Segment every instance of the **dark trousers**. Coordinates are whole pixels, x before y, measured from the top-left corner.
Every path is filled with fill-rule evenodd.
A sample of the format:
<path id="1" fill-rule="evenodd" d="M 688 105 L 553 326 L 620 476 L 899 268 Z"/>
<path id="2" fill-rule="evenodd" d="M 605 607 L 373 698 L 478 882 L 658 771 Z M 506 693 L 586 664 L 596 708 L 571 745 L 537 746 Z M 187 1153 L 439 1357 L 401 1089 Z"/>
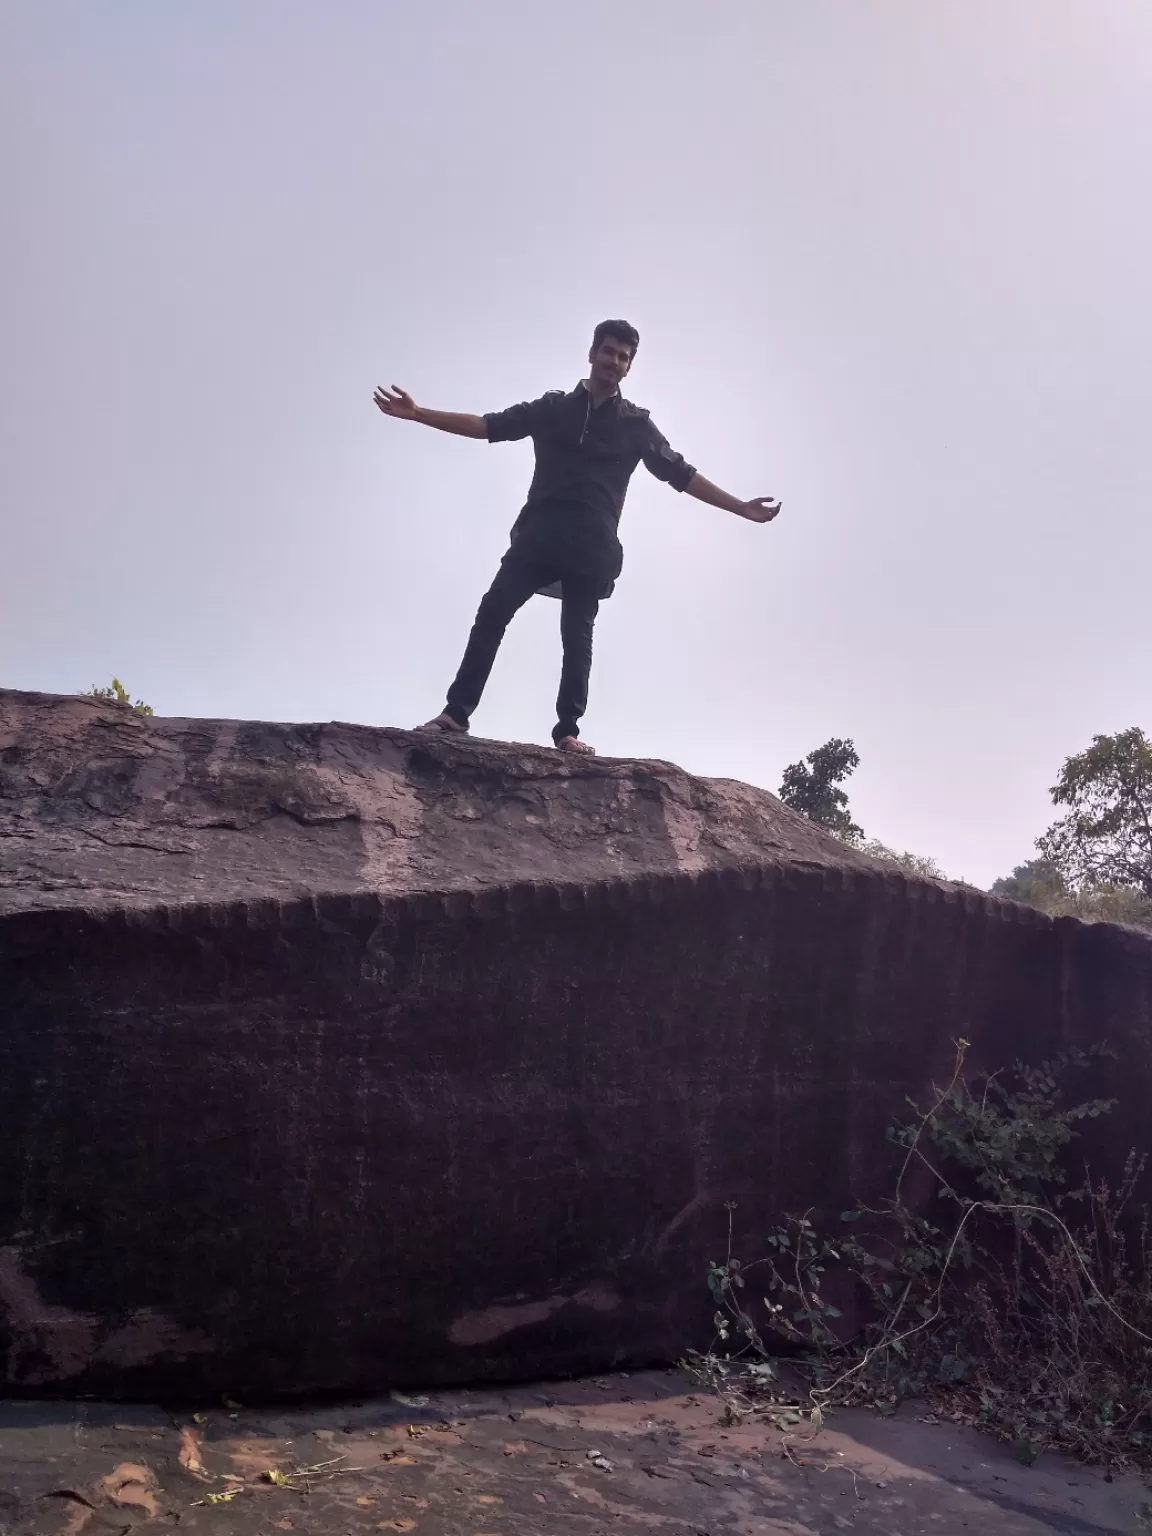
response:
<path id="1" fill-rule="evenodd" d="M 563 582 L 560 619 L 563 659 L 557 703 L 557 723 L 552 734 L 554 741 L 579 734 L 578 723 L 586 710 L 594 624 L 598 612 L 601 583 L 590 577 L 566 575 L 550 566 L 523 561 L 506 556 L 490 588 L 481 601 L 457 676 L 448 691 L 446 712 L 461 725 L 466 725 L 479 702 L 509 622 L 534 593 L 558 580 Z"/>

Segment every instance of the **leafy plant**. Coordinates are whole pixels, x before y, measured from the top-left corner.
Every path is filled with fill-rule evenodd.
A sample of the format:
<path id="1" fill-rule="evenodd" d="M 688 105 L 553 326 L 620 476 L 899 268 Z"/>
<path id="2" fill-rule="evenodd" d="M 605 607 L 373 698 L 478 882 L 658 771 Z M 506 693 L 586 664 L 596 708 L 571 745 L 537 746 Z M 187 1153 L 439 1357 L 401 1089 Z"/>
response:
<path id="1" fill-rule="evenodd" d="M 1069 1185 L 1070 1151 L 1083 1122 L 1111 1112 L 1112 1101 L 1096 1098 L 1066 1103 L 1064 1081 L 1106 1055 L 1103 1046 L 967 1081 L 964 1070 L 967 1042 L 960 1041 L 951 1081 L 909 1125 L 889 1128 L 889 1140 L 902 1157 L 890 1200 L 841 1212 L 836 1237 L 821 1232 L 808 1214 L 791 1217 L 766 1239 L 766 1255 L 744 1266 L 729 1254 L 708 1268 L 718 1330 L 709 1351 L 688 1357 L 688 1368 L 722 1394 L 728 1415 L 765 1411 L 778 1423 L 786 1398 L 773 1352 L 790 1351 L 809 1381 L 806 1403 L 788 1402 L 787 1411 L 816 1425 L 838 1403 L 866 1403 L 888 1412 L 908 1395 L 929 1396 L 943 1415 L 993 1429 L 1027 1460 L 1054 1444 L 1106 1465 L 1152 1467 L 1152 1240 L 1147 1213 L 1135 1220 L 1131 1207 L 1146 1161 L 1132 1152 L 1115 1183 L 1088 1177 Z M 866 1323 L 852 1334 L 828 1294 L 854 1294 L 865 1303 Z M 912 1179 L 935 1190 L 936 1202 L 905 1197 Z"/>
<path id="2" fill-rule="evenodd" d="M 935 860 L 929 857 L 895 849 L 876 839 L 865 839 L 854 844 L 862 852 L 871 856 L 896 865 L 922 877 L 942 880 L 948 878 Z"/>
<path id="3" fill-rule="evenodd" d="M 119 679 L 114 677 L 108 687 L 102 688 L 94 685 L 87 691 L 86 696 L 131 709 L 134 713 L 144 716 L 154 716 L 154 711 L 151 706 L 139 700 L 133 702 L 130 695 Z"/>

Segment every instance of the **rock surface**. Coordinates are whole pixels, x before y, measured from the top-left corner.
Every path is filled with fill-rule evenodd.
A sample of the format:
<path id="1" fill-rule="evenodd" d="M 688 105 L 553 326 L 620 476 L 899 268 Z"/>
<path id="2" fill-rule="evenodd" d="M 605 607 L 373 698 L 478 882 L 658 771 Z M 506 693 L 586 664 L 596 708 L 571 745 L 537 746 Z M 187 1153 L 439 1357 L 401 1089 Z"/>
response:
<path id="1" fill-rule="evenodd" d="M 837 1412 L 822 1431 L 779 1432 L 763 1415 L 726 1426 L 714 1395 L 686 1393 L 675 1373 L 644 1374 L 486 1390 L 448 1391 L 299 1407 L 227 1409 L 211 1402 L 198 1411 L 96 1402 L 46 1403 L 0 1400 L 0 1536 L 152 1536 L 177 1526 L 182 1536 L 271 1536 L 282 1531 L 332 1536 L 411 1531 L 416 1536 L 756 1536 L 917 1536 L 928 1531 L 950 1536 L 1123 1536 L 1148 1529 L 1152 1496 L 1140 1477 L 1085 1468 L 1051 1452 L 1025 1468 L 1010 1449 L 959 1425 L 924 1421 L 925 1405 L 908 1404 L 890 1419 L 856 1408 Z M 309 1480 L 296 1471 L 328 1463 Z"/>
<path id="2" fill-rule="evenodd" d="M 0 1379 L 16 1391 L 283 1393 L 536 1376 L 673 1358 L 708 1335 L 705 1265 L 727 1242 L 727 1202 L 736 1201 L 737 1250 L 746 1253 L 791 1210 L 842 1207 L 891 1187 L 886 1124 L 948 1068 L 958 1034 L 990 1065 L 1108 1039 L 1129 1108 L 1107 1122 L 1112 1153 L 1142 1140 L 1152 1052 L 1152 940 L 1125 929 L 1086 925 L 905 874 L 845 848 L 759 789 L 693 778 L 667 764 L 566 758 L 549 750 L 350 726 L 147 719 L 95 700 L 0 691 Z"/>
<path id="3" fill-rule="evenodd" d="M 502 891 L 515 884 L 572 888 L 662 876 L 685 876 L 781 861 L 806 867 L 876 870 L 875 862 L 841 844 L 770 795 L 737 783 L 698 780 L 668 764 L 568 757 L 537 747 L 337 724 L 299 725 L 149 718 L 89 698 L 0 692 L 0 832 L 8 841 L 0 891 L 0 913 L 53 909 L 108 911 L 205 904 L 297 901 L 341 895 L 398 897 L 421 893 Z"/>

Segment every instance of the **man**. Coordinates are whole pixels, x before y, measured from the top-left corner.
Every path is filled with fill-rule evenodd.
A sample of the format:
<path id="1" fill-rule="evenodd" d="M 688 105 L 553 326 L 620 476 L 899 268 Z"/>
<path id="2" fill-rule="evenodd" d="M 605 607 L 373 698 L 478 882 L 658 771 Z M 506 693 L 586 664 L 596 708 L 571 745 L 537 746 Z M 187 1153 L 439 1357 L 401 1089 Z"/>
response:
<path id="1" fill-rule="evenodd" d="M 421 407 L 401 388 L 377 388 L 373 399 L 384 415 L 495 443 L 532 437 L 537 462 L 528 498 L 512 530 L 510 547 L 490 589 L 482 600 L 456 678 L 448 692 L 445 710 L 423 729 L 467 733 L 509 621 L 533 594 L 560 595 L 563 661 L 553 742 L 562 751 L 590 753 L 594 750 L 579 739 L 579 723 L 586 709 L 594 624 L 600 601 L 610 595 L 623 564 L 617 528 L 630 478 L 641 459 L 654 476 L 704 502 L 758 523 L 770 522 L 780 511 L 780 502 L 766 497 L 743 501 L 718 488 L 673 451 L 643 409 L 622 398 L 618 388 L 629 371 L 639 343 L 639 333 L 627 322 L 609 319 L 596 327 L 589 355 L 590 374 L 569 393 L 558 391 L 486 416 L 436 411 Z"/>

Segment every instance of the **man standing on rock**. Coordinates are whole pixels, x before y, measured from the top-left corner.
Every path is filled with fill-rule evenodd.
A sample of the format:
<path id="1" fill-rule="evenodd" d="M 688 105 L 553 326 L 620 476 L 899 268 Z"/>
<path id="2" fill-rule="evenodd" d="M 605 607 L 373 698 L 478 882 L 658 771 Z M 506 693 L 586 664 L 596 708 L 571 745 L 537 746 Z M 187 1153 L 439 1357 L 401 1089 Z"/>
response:
<path id="1" fill-rule="evenodd" d="M 742 501 L 717 487 L 674 452 L 643 409 L 624 399 L 619 390 L 640 345 L 638 332 L 627 322 L 609 319 L 596 327 L 589 355 L 590 374 L 570 392 L 559 391 L 483 416 L 421 408 L 399 387 L 377 388 L 373 399 L 384 415 L 495 443 L 532 437 L 536 462 L 528 498 L 512 530 L 510 546 L 493 583 L 482 600 L 456 677 L 449 690 L 445 710 L 424 728 L 448 733 L 467 732 L 509 621 L 533 594 L 560 596 L 563 661 L 553 742 L 562 751 L 591 753 L 593 749 L 579 739 L 579 722 L 586 709 L 594 625 L 600 601 L 611 595 L 624 555 L 616 532 L 630 478 L 641 459 L 654 476 L 708 504 L 757 523 L 772 521 L 781 503 L 769 496 Z"/>

